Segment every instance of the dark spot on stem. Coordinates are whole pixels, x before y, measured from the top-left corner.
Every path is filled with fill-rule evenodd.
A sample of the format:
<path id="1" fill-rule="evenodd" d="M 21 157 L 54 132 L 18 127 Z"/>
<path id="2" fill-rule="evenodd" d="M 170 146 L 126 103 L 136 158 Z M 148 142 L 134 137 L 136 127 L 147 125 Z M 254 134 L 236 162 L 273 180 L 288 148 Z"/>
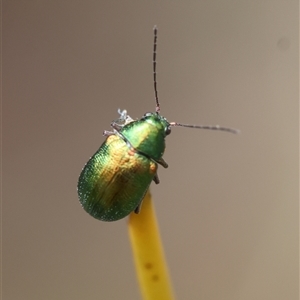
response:
<path id="1" fill-rule="evenodd" d="M 158 281 L 159 280 L 159 276 L 157 275 L 153 275 L 152 278 L 153 281 Z"/>
<path id="2" fill-rule="evenodd" d="M 146 263 L 145 266 L 146 269 L 152 269 L 153 268 L 153 264 L 151 263 Z"/>

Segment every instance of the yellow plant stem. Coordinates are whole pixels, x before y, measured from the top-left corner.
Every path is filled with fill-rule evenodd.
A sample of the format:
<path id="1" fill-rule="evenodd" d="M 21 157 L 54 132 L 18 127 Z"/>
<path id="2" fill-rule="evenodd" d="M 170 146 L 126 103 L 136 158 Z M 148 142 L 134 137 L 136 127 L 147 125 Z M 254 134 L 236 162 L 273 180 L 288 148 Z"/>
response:
<path id="1" fill-rule="evenodd" d="M 161 242 L 160 236 L 150 192 L 148 191 L 143 200 L 141 211 L 139 214 L 131 213 L 129 217 L 129 234 L 131 242 L 134 258 L 137 274 L 143 298 L 146 300 L 169 300 L 174 299 L 173 293 Z"/>

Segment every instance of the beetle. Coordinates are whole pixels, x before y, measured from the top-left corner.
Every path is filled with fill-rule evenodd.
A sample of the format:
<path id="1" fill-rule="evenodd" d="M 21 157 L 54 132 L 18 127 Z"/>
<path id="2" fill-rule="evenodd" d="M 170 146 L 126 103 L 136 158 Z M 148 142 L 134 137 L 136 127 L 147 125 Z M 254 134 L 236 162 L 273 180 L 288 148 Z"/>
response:
<path id="1" fill-rule="evenodd" d="M 237 130 L 219 126 L 191 125 L 174 122 L 170 122 L 160 114 L 160 104 L 158 98 L 156 73 L 157 28 L 155 25 L 154 30 L 153 65 L 154 87 L 156 106 L 155 112 L 146 113 L 140 119 L 134 120 L 128 115 L 126 110 L 118 110 L 120 117 L 111 123 L 112 131 L 104 131 L 104 135 L 106 139 L 94 155 L 89 160 L 84 167 L 79 177 L 77 189 L 80 202 L 83 208 L 92 216 L 97 219 L 104 221 L 115 221 L 124 218 L 132 212 L 138 213 L 141 208 L 142 201 L 152 181 L 158 184 L 159 180 L 157 173 L 158 165 L 168 168 L 168 164 L 164 161 L 163 156 L 165 149 L 165 137 L 171 133 L 171 127 L 178 126 L 202 129 L 221 130 L 237 134 Z"/>

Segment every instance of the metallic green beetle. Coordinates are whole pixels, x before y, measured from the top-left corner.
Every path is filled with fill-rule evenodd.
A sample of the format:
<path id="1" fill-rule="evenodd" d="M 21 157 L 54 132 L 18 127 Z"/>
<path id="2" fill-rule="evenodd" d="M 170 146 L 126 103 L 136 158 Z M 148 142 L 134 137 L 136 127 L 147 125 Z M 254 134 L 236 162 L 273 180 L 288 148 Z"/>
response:
<path id="1" fill-rule="evenodd" d="M 92 216 L 97 219 L 104 221 L 115 221 L 124 218 L 132 212 L 139 212 L 143 198 L 153 180 L 156 184 L 160 183 L 157 174 L 158 163 L 165 168 L 169 167 L 162 157 L 165 150 L 165 138 L 171 131 L 171 126 L 178 126 L 194 128 L 220 130 L 237 133 L 237 130 L 218 126 L 210 126 L 181 124 L 174 122 L 168 122 L 164 117 L 159 114 L 160 108 L 158 98 L 156 78 L 156 58 L 157 36 L 157 28 L 154 26 L 154 40 L 153 61 L 154 87 L 156 103 L 156 112 L 152 113 L 146 113 L 140 120 L 134 120 L 128 115 L 126 110 L 122 111 L 118 110 L 120 117 L 111 124 L 113 131 L 104 131 L 104 134 L 107 138 L 97 151 L 90 159 L 84 167 L 80 175 L 77 188 L 79 199 L 84 209 Z"/>

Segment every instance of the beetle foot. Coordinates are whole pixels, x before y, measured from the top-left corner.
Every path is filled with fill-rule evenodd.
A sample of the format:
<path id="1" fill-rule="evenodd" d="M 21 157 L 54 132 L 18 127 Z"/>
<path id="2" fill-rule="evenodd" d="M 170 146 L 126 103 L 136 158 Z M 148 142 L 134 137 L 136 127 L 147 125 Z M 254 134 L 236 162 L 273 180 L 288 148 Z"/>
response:
<path id="1" fill-rule="evenodd" d="M 108 131 L 104 130 L 103 133 L 104 136 L 110 136 L 116 134 L 114 132 L 110 131 Z"/>
<path id="2" fill-rule="evenodd" d="M 123 127 L 134 120 L 128 115 L 126 110 L 122 110 L 118 109 L 118 112 L 120 116 L 117 120 L 114 120 L 111 124 L 111 125 L 114 129 L 118 131 L 122 129 L 122 127 Z"/>
<path id="3" fill-rule="evenodd" d="M 120 114 L 120 118 L 118 119 L 122 120 L 126 120 L 127 116 L 127 110 L 121 110 L 119 107 L 118 112 L 119 116 Z"/>

